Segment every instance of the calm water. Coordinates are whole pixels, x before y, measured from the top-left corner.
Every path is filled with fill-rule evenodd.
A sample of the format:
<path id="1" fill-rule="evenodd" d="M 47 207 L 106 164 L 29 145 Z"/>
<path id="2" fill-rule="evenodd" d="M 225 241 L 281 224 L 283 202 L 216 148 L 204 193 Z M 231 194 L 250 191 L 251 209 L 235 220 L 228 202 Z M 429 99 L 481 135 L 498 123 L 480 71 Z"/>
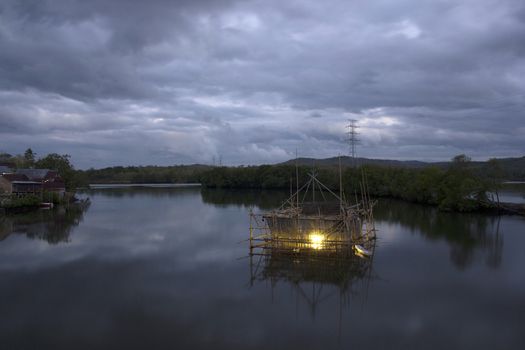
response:
<path id="1" fill-rule="evenodd" d="M 508 183 L 503 185 L 499 192 L 499 197 L 501 202 L 518 203 L 525 203 L 525 181 L 520 183 Z"/>
<path id="2" fill-rule="evenodd" d="M 371 268 L 364 276 L 337 272 L 338 278 L 328 277 L 322 266 L 300 271 L 292 260 L 287 268 L 268 270 L 265 262 L 247 258 L 248 209 L 265 210 L 276 207 L 287 194 L 278 192 L 202 191 L 198 188 L 121 188 L 93 190 L 82 195 L 91 197 L 92 205 L 85 211 L 47 212 L 0 219 L 0 349 L 154 349 L 158 348 L 175 349 L 316 349 L 347 348 L 408 349 L 525 349 L 525 217 L 498 217 L 438 213 L 433 208 L 386 200 L 381 201 L 375 212 L 379 238 Z"/>

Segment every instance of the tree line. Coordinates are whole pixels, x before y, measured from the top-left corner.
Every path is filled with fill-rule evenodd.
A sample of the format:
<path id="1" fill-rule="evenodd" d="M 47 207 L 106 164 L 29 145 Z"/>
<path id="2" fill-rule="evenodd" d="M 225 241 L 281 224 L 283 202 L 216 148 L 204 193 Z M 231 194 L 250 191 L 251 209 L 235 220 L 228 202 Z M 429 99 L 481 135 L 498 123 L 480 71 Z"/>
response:
<path id="1" fill-rule="evenodd" d="M 111 167 L 100 169 L 92 169 L 81 171 L 82 175 L 92 184 L 103 183 L 107 184 L 110 183 L 196 183 L 200 182 L 200 176 L 212 166 L 198 165 L 177 165 L 175 166 L 130 166 L 126 167 L 120 166 Z"/>
<path id="2" fill-rule="evenodd" d="M 489 207 L 493 205 L 489 197 L 493 193 L 497 195 L 503 175 L 497 161 L 490 161 L 485 172 L 474 171 L 469 165 L 471 159 L 464 155 L 460 155 L 453 158 L 451 165 L 446 169 L 438 167 L 430 167 L 419 169 L 367 165 L 356 168 L 346 167 L 342 172 L 342 184 L 347 197 L 360 196 L 363 189 L 362 184 L 366 182 L 366 188 L 369 194 L 374 197 L 388 197 L 397 198 L 413 202 L 438 206 L 441 210 L 460 211 L 471 211 Z M 201 174 L 201 182 L 205 187 L 228 188 L 238 188 L 285 189 L 296 187 L 296 167 L 289 165 L 261 166 L 232 168 L 226 167 L 218 167 Z M 339 172 L 337 167 L 327 167 L 315 170 L 318 179 L 331 189 L 339 190 Z M 299 184 L 305 183 L 312 168 L 301 166 L 297 168 Z"/>
<path id="3" fill-rule="evenodd" d="M 475 210 L 492 205 L 492 193 L 497 196 L 493 199 L 498 202 L 497 193 L 505 173 L 498 160 L 492 159 L 482 168 L 472 166 L 471 159 L 465 155 L 455 156 L 447 168 L 439 167 L 412 168 L 376 165 L 364 165 L 356 168 L 345 166 L 341 174 L 341 180 L 345 192 L 350 198 L 362 193 L 361 183 L 366 180 L 368 194 L 377 197 L 391 197 L 424 204 L 436 205 L 442 210 L 465 211 Z M 287 189 L 292 190 L 299 184 L 307 183 L 312 167 L 302 166 L 295 167 L 291 164 L 229 167 L 223 166 L 218 167 L 202 165 L 183 165 L 162 167 L 156 166 L 124 167 L 118 166 L 101 169 L 75 170 L 70 161 L 70 156 L 53 153 L 38 159 L 32 150 L 28 149 L 23 155 L 13 156 L 0 153 L 0 161 L 11 161 L 18 167 L 57 169 L 66 184 L 66 188 L 70 191 L 94 183 L 199 183 L 208 188 L 270 189 Z M 338 190 L 340 181 L 338 166 L 330 165 L 315 168 L 317 178 L 332 190 Z"/>

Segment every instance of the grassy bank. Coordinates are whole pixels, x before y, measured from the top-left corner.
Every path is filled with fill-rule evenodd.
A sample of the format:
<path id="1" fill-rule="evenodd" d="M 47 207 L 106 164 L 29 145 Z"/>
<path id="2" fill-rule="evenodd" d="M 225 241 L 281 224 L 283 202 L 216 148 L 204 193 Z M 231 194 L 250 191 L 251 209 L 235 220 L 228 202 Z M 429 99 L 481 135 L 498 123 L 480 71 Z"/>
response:
<path id="1" fill-rule="evenodd" d="M 0 207 L 9 213 L 30 211 L 39 208 L 42 202 L 53 203 L 55 206 L 67 204 L 75 200 L 74 193 L 67 193 L 63 196 L 53 192 L 46 192 L 40 195 L 27 195 L 23 196 L 3 195 L 0 199 Z"/>

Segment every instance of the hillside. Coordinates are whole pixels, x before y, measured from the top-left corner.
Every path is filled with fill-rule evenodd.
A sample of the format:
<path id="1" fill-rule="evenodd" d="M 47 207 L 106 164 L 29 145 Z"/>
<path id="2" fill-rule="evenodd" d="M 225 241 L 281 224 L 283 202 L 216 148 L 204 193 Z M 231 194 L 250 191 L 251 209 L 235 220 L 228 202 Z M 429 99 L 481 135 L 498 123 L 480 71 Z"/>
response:
<path id="1" fill-rule="evenodd" d="M 443 165 L 445 163 L 429 163 L 412 160 L 408 161 L 390 160 L 378 159 L 360 158 L 356 158 L 356 163 L 359 165 L 369 165 L 388 166 L 397 167 L 420 168 L 426 167 L 430 165 L 434 165 L 439 164 Z M 297 158 L 297 164 L 301 166 L 312 166 L 325 167 L 338 166 L 339 162 L 339 157 L 333 157 L 322 159 L 308 158 Z M 353 165 L 353 158 L 346 156 L 340 156 L 341 163 L 344 167 Z M 296 161 L 295 158 L 279 164 L 286 165 L 295 165 Z"/>
<path id="2" fill-rule="evenodd" d="M 425 162 L 413 160 L 405 161 L 380 159 L 356 158 L 357 165 L 370 165 L 391 167 L 404 168 L 423 168 L 433 166 L 441 168 L 447 168 L 452 162 Z M 497 159 L 498 163 L 501 168 L 503 176 L 505 180 L 514 181 L 525 181 L 525 156 L 517 158 L 501 158 Z M 303 166 L 330 167 L 337 167 L 339 163 L 339 157 L 333 157 L 324 159 L 306 158 L 297 158 L 298 165 Z M 487 166 L 488 162 L 484 161 L 473 161 L 468 164 L 474 170 L 480 172 L 484 172 Z M 352 158 L 347 156 L 341 156 L 341 163 L 343 167 L 353 166 L 353 162 Z M 296 162 L 295 158 L 279 164 L 288 165 L 294 165 Z"/>
<path id="3" fill-rule="evenodd" d="M 83 178 L 85 183 L 162 183 L 201 182 L 204 174 L 213 169 L 222 167 L 215 167 L 207 165 L 194 164 L 192 165 L 162 166 L 133 166 L 125 167 L 119 166 L 101 169 L 91 169 L 83 171 L 77 171 L 78 175 Z M 421 169 L 433 166 L 446 170 L 451 162 L 441 162 L 431 163 L 419 161 L 407 161 L 359 158 L 356 162 L 360 165 L 370 165 L 391 168 Z M 498 159 L 498 163 L 501 169 L 501 174 L 504 180 L 515 181 L 525 181 L 525 157 L 519 158 L 506 158 Z M 339 157 L 333 157 L 324 159 L 304 158 L 299 158 L 297 162 L 300 167 L 334 168 L 338 167 Z M 487 162 L 469 162 L 468 165 L 474 172 L 482 175 L 486 170 Z M 344 155 L 341 159 L 342 166 L 346 168 L 352 166 L 352 159 Z M 293 159 L 276 165 L 294 166 L 297 161 Z M 254 166 L 245 168 L 258 168 Z M 272 166 L 266 164 L 267 168 Z"/>

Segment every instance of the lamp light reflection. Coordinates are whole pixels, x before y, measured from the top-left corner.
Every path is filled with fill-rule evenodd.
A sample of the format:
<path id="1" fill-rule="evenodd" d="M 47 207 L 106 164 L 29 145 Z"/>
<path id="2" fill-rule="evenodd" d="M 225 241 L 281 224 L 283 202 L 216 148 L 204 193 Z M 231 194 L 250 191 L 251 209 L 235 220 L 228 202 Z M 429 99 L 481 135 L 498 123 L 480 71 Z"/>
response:
<path id="1" fill-rule="evenodd" d="M 317 231 L 313 231 L 315 232 L 310 233 L 309 238 L 311 248 L 318 250 L 323 248 L 325 239 L 325 236 L 321 233 Z"/>

